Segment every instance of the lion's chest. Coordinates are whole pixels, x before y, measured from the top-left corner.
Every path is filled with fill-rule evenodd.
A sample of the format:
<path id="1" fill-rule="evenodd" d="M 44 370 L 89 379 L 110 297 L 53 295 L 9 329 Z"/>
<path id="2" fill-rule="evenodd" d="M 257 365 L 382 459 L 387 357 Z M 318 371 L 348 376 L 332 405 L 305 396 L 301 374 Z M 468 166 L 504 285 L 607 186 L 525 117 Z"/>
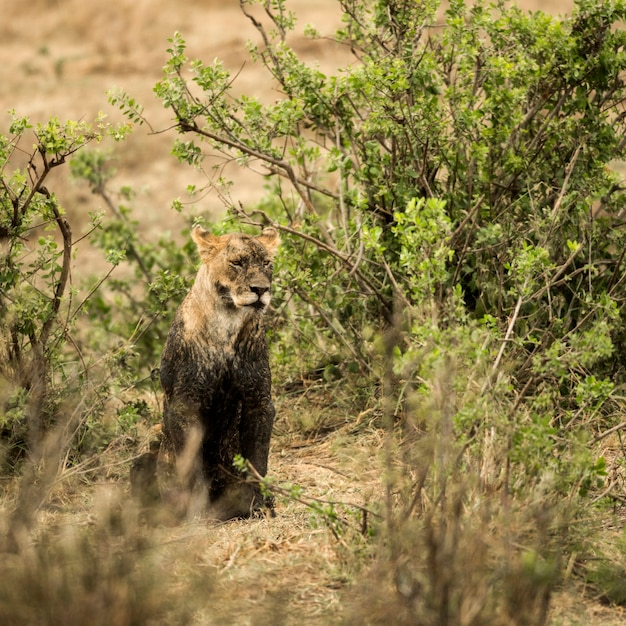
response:
<path id="1" fill-rule="evenodd" d="M 254 336 L 251 332 L 232 338 L 217 338 L 210 332 L 195 332 L 191 337 L 182 319 L 172 326 L 161 361 L 161 378 L 166 395 L 182 399 L 191 406 L 195 406 L 205 427 L 209 424 L 225 427 L 237 423 L 241 414 L 243 400 L 253 383 L 253 372 L 263 367 L 264 352 L 256 347 L 259 341 L 264 342 L 263 334 Z"/>
<path id="2" fill-rule="evenodd" d="M 201 345 L 190 345 L 189 350 L 188 365 L 184 369 L 184 376 L 181 377 L 179 386 L 185 394 L 193 397 L 199 408 L 203 418 L 221 419 L 223 420 L 234 419 L 240 411 L 241 403 L 246 385 L 246 373 L 240 356 L 231 349 L 208 348 Z"/>

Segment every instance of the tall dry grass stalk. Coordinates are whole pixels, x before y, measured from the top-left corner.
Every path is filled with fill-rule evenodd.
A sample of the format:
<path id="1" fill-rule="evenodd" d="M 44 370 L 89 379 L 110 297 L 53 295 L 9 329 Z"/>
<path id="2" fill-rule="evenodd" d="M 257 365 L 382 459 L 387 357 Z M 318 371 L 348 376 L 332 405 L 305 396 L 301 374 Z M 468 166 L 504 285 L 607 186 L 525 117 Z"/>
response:
<path id="1" fill-rule="evenodd" d="M 385 513 L 376 561 L 357 587 L 355 601 L 350 603 L 348 623 L 432 626 L 478 626 L 483 624 L 509 626 L 540 626 L 547 623 L 551 596 L 559 580 L 561 546 L 558 532 L 567 527 L 568 516 L 564 508 L 554 504 L 554 493 L 540 485 L 517 496 L 510 494 L 505 477 L 509 450 L 506 436 L 478 428 L 481 444 L 473 440 L 462 442 L 452 420 L 464 398 L 457 398 L 459 372 L 452 355 L 442 358 L 431 379 L 423 382 L 423 388 L 410 391 L 397 384 L 398 373 L 393 354 L 403 336 L 398 319 L 386 339 L 386 358 L 384 411 L 387 432 L 385 454 Z M 481 387 L 470 380 L 467 387 Z"/>

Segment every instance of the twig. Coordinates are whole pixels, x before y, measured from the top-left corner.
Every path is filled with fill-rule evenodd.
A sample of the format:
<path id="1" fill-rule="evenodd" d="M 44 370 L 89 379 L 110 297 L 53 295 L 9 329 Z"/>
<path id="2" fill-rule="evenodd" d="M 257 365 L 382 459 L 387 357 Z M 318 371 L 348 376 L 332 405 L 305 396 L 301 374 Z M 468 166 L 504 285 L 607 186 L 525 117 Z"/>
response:
<path id="1" fill-rule="evenodd" d="M 605 490 L 601 492 L 601 493 L 591 500 L 591 504 L 595 504 L 605 497 L 610 494 L 613 489 L 619 482 L 616 478 L 615 480 L 611 481 Z M 620 498 L 614 494 L 612 496 L 618 499 L 624 499 Z"/>
<path id="2" fill-rule="evenodd" d="M 621 423 L 595 436 L 592 440 L 592 445 L 597 443 L 610 435 L 623 430 L 626 429 L 626 422 L 621 422 Z"/>
<path id="3" fill-rule="evenodd" d="M 352 354 L 353 356 L 366 371 L 371 372 L 372 370 L 371 366 L 360 356 L 350 341 L 345 337 L 345 333 L 342 328 L 337 329 L 331 318 L 330 320 L 322 308 L 302 290 L 296 289 L 297 294 L 306 302 L 312 306 L 323 320 L 327 327 L 330 329 Z"/>
<path id="4" fill-rule="evenodd" d="M 249 461 L 245 461 L 248 472 L 252 474 L 253 479 L 259 484 L 263 484 L 267 488 L 273 492 L 288 496 L 296 501 L 304 504 L 310 507 L 310 502 L 315 502 L 321 504 L 341 505 L 363 511 L 379 519 L 382 519 L 382 515 L 362 505 L 357 504 L 353 502 L 337 501 L 320 498 L 313 496 L 309 496 L 309 502 L 299 497 L 292 496 L 290 489 L 273 484 L 267 484 L 267 479 L 259 474 L 259 473 Z"/>
<path id="5" fill-rule="evenodd" d="M 494 374 L 498 368 L 506 347 L 506 345 L 510 340 L 518 316 L 524 299 L 519 294 L 515 309 L 509 323 L 505 336 L 502 340 L 498 354 L 492 366 L 492 371 L 487 377 L 481 389 L 481 393 L 484 393 L 488 386 L 491 382 Z"/>
<path id="6" fill-rule="evenodd" d="M 45 322 L 42 327 L 39 339 L 39 343 L 44 350 L 53 326 L 56 321 L 62 298 L 66 288 L 70 275 L 70 266 L 72 251 L 72 238 L 71 229 L 68 221 L 59 212 L 57 204 L 45 188 L 39 189 L 47 198 L 52 209 L 63 240 L 63 260 L 60 274 L 55 287 L 52 303 L 52 313 Z"/>
<path id="7" fill-rule="evenodd" d="M 565 272 L 569 266 L 573 261 L 581 250 L 578 246 L 577 248 L 573 250 L 567 260 L 561 265 L 548 284 L 542 287 L 532 294 L 531 299 L 534 300 L 540 297 L 546 291 L 551 289 Z"/>
<path id="8" fill-rule="evenodd" d="M 463 231 L 466 225 L 474 216 L 477 211 L 480 207 L 484 198 L 484 194 L 481 194 L 477 200 L 474 204 L 469 210 L 466 215 L 457 227 L 450 237 L 450 245 L 454 245 L 453 244 Z"/>
<path id="9" fill-rule="evenodd" d="M 255 209 L 254 213 L 261 215 L 267 224 L 271 224 L 276 229 L 308 241 L 313 244 L 318 248 L 327 252 L 342 262 L 349 271 L 349 276 L 354 277 L 356 281 L 364 290 L 378 299 L 383 308 L 386 317 L 390 316 L 391 312 L 390 306 L 379 290 L 358 268 L 359 267 L 352 262 L 351 258 L 343 254 L 333 246 L 315 237 L 289 226 L 277 223 L 265 212 L 259 209 Z M 252 225 L 261 226 L 261 224 L 252 220 L 252 214 L 247 213 L 241 206 L 236 210 L 249 221 Z"/>
<path id="10" fill-rule="evenodd" d="M 98 194 L 104 201 L 114 215 L 119 221 L 128 222 L 123 215 L 115 205 L 103 184 L 94 188 L 94 192 Z M 145 265 L 142 256 L 140 255 L 132 241 L 128 241 L 126 244 L 131 257 L 137 262 L 138 266 L 148 283 L 152 283 L 153 279 L 150 272 Z"/>
<path id="11" fill-rule="evenodd" d="M 554 205 L 552 212 L 552 220 L 555 220 L 561 205 L 569 184 L 569 182 L 582 147 L 579 144 L 565 170 L 565 177 L 558 197 Z"/>
<path id="12" fill-rule="evenodd" d="M 507 342 L 509 342 L 518 316 L 523 302 L 523 299 L 521 295 L 519 295 L 513 315 L 510 321 L 508 326 L 507 331 L 503 340 L 498 354 L 494 363 L 492 367 L 492 371 L 497 370 L 504 352 Z"/>

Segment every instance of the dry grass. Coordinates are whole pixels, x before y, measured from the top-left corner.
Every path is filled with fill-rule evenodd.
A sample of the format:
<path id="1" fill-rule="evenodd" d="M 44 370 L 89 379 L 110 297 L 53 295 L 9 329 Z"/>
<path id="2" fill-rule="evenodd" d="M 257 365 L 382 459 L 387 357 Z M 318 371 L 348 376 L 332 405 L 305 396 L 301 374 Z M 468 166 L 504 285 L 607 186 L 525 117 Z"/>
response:
<path id="1" fill-rule="evenodd" d="M 28 532 L 18 536 L 17 554 L 8 553 L 0 565 L 1 578 L 14 581 L 0 593 L 0 616 L 5 624 L 82 623 L 95 610 L 101 615 L 94 623 L 110 624 L 149 623 L 241 624 L 325 624 L 338 622 L 343 608 L 343 593 L 361 565 L 343 538 L 336 538 L 324 527 L 324 520 L 301 502 L 279 498 L 276 516 L 210 526 L 205 520 L 192 520 L 174 527 L 148 527 L 129 498 L 127 481 L 120 477 L 120 447 L 102 456 L 97 480 L 66 470 L 64 479 L 57 483 Z M 336 436 L 305 442 L 286 434 L 275 440 L 271 457 L 271 475 L 280 485 L 301 484 L 305 499 L 317 498 L 362 503 L 379 496 L 381 472 L 377 461 L 381 434 L 373 428 L 359 434 L 357 439 L 347 428 Z M 0 520 L 5 534 L 18 485 L 9 485 L 1 500 Z M 347 520 L 358 530 L 358 520 Z M 365 458 L 370 461 L 364 473 Z"/>
<path id="2" fill-rule="evenodd" d="M 106 91 L 117 86 L 129 92 L 141 102 L 154 129 L 159 131 L 171 127 L 171 117 L 151 92 L 167 59 L 168 38 L 178 29 L 186 38 L 188 57 L 209 60 L 218 57 L 237 75 L 237 90 L 272 99 L 278 96 L 259 67 L 250 62 L 245 49 L 247 40 L 255 38 L 256 32 L 241 13 L 238 0 L 182 0 L 163 0 L 157 4 L 143 0 L 116 0 L 106 3 L 88 3 L 77 0 L 40 1 L 19 5 L 9 0 L 0 0 L 0 11 L 3 17 L 0 27 L 0 82 L 5 110 L 0 111 L 0 130 L 6 130 L 9 121 L 6 110 L 12 108 L 36 122 L 56 116 L 62 119 L 92 119 L 102 110 L 114 121 L 121 120 L 119 112 L 107 103 Z M 140 193 L 137 201 L 139 214 L 150 216 L 141 227 L 152 237 L 164 230 L 179 233 L 186 219 L 169 208 L 173 198 L 186 199 L 186 186 L 205 182 L 205 176 L 179 164 L 169 154 L 174 137 L 172 133 L 152 134 L 145 128 L 138 128 L 133 136 L 121 146 L 108 146 L 114 153 L 118 174 L 112 186 L 129 185 Z M 299 15 L 300 33 L 307 22 L 315 22 L 322 32 L 332 32 L 340 20 L 334 0 L 313 3 L 297 0 L 292 5 Z M 64 206 L 74 215 L 86 215 L 88 211 L 102 208 L 92 198 L 57 174 L 51 183 Z M 263 192 L 263 182 L 255 175 L 237 169 L 233 166 L 224 171 L 234 179 L 233 199 L 246 203 L 257 200 Z M 300 34 L 293 43 L 300 52 L 324 66 L 334 66 L 336 59 Z M 224 207 L 214 194 L 189 211 L 221 215 Z"/>
<path id="3" fill-rule="evenodd" d="M 439 623 L 426 621 L 412 622 L 413 600 L 408 605 L 398 592 L 402 585 L 429 584 L 428 572 L 403 582 L 395 579 L 403 564 L 424 564 L 433 539 L 442 550 L 443 561 L 455 574 L 464 602 L 492 594 L 492 558 L 503 559 L 503 535 L 513 532 L 520 538 L 531 535 L 532 513 L 517 512 L 508 526 L 507 515 L 497 511 L 499 503 L 468 493 L 466 512 L 455 521 L 445 509 L 430 520 L 431 538 L 410 530 L 398 536 L 401 552 L 389 560 L 389 545 L 362 537 L 362 506 L 373 507 L 384 500 L 385 434 L 377 425 L 374 411 L 342 425 L 341 405 L 327 405 L 325 419 L 336 426 L 335 431 L 309 435 L 293 427 L 294 412 L 320 412 L 319 395 L 306 401 L 298 398 L 278 402 L 278 421 L 270 459 L 270 478 L 288 492 L 290 484 L 302 487 L 301 499 L 278 497 L 276 516 L 211 525 L 199 518 L 174 526 L 147 526 L 128 494 L 127 468 L 135 443 L 121 439 L 100 457 L 98 467 L 83 470 L 63 469 L 27 532 L 18 533 L 16 552 L 4 552 L 0 565 L 0 578 L 11 583 L 0 588 L 0 622 L 8 624 L 99 624 L 111 626 L 131 624 L 379 624 L 388 623 L 390 609 L 401 623 Z M 573 578 L 566 578 L 551 603 L 550 625 L 623 624 L 624 610 L 601 605 Z M 0 536 L 5 536 L 18 485 L 7 482 L 0 498 Z M 305 504 L 336 501 L 342 532 L 334 532 L 315 508 Z M 449 554 L 448 539 L 461 532 L 460 547 Z M 489 624 L 528 624 L 503 618 Z M 374 517 L 368 518 L 368 529 L 377 523 Z"/>

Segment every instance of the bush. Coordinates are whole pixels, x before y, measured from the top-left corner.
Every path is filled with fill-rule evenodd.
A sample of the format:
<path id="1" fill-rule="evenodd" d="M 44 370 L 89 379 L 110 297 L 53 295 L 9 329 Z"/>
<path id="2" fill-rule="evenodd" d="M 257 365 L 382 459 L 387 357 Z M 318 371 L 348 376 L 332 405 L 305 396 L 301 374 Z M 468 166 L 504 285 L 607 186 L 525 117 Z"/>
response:
<path id="1" fill-rule="evenodd" d="M 280 87 L 284 96 L 270 103 L 248 95 L 235 96 L 233 78 L 220 61 L 188 60 L 182 35 L 171 38 L 170 57 L 154 92 L 171 111 L 180 136 L 172 151 L 181 160 L 199 168 L 208 154 L 263 169 L 269 182 L 269 197 L 249 211 L 228 202 L 229 211 L 245 224 L 272 224 L 286 235 L 276 280 L 275 357 L 294 371 L 362 372 L 384 407 L 392 438 L 407 438 L 396 453 L 404 464 L 388 478 L 390 491 L 406 489 L 408 501 L 439 502 L 443 488 L 460 470 L 472 479 L 470 493 L 462 490 L 458 512 L 486 490 L 508 500 L 544 502 L 547 492 L 565 507 L 544 523 L 550 537 L 587 495 L 605 487 L 606 462 L 590 443 L 605 437 L 621 409 L 614 390 L 624 382 L 624 233 L 622 222 L 626 200 L 618 171 L 625 147 L 624 81 L 626 33 L 619 26 L 626 13 L 624 2 L 579 0 L 572 16 L 561 20 L 502 4 L 451 2 L 442 28 L 434 28 L 438 3 L 397 0 L 340 0 L 344 25 L 329 45 L 341 45 L 353 52 L 353 61 L 330 76 L 301 60 L 288 43 L 297 21 L 283 0 L 241 3 L 242 11 L 258 31 L 262 45 L 250 45 L 250 54 Z M 418 444 L 429 432 L 449 441 L 457 461 L 437 470 L 436 452 Z M 135 121 L 144 123 L 143 112 L 132 98 L 118 91 L 110 98 Z M 431 406 L 443 383 L 449 392 L 444 419 L 418 407 Z M 414 518 L 415 507 L 398 514 L 398 504 L 389 500 L 389 533 L 397 515 Z M 527 623 L 545 622 L 545 606 L 539 602 Z M 227 197 L 227 182 L 217 176 L 207 182 Z M 552 553 L 536 556 L 543 564 L 556 562 Z M 306 34 L 322 38 L 310 25 Z"/>
<path id="2" fill-rule="evenodd" d="M 624 15 L 623 3 L 580 2 L 573 16 L 561 22 L 544 14 L 452 2 L 442 32 L 431 31 L 437 2 L 342 2 L 345 25 L 335 40 L 352 49 L 358 61 L 330 76 L 301 62 L 285 41 L 296 20 L 281 1 L 265 3 L 268 25 L 251 13 L 254 2 L 243 2 L 243 10 L 262 35 L 264 47 L 251 46 L 251 54 L 279 84 L 285 96 L 272 104 L 232 93 L 233 79 L 218 60 L 208 65 L 185 57 L 185 42 L 179 33 L 172 38 L 164 77 L 154 91 L 172 111 L 180 133 L 192 138 L 175 142 L 174 151 L 179 159 L 198 166 L 206 156 L 204 147 L 245 164 L 261 163 L 273 183 L 272 198 L 248 214 L 233 204 L 230 210 L 247 221 L 275 221 L 288 236 L 281 283 L 291 287 L 281 300 L 296 298 L 303 309 L 317 309 L 316 323 L 308 328 L 300 318 L 305 339 L 330 337 L 335 351 L 347 353 L 367 369 L 367 329 L 389 323 L 394 303 L 412 306 L 431 301 L 444 317 L 452 298 L 462 298 L 469 317 L 491 323 L 503 335 L 509 330 L 510 360 L 519 366 L 514 380 L 528 392 L 563 383 L 568 398 L 592 366 L 604 376 L 622 375 L 615 352 L 621 345 L 619 302 L 622 237 L 618 222 L 625 200 L 612 163 L 623 156 L 622 81 L 624 32 L 611 27 Z M 135 101 L 118 92 L 111 100 L 141 121 Z"/>
<path id="3" fill-rule="evenodd" d="M 21 532 L 30 528 L 62 472 L 77 466 L 81 474 L 95 473 L 101 466 L 100 453 L 109 446 L 125 448 L 127 457 L 141 421 L 150 422 L 154 419 L 152 403 L 146 401 L 146 391 L 155 391 L 159 352 L 175 308 L 168 303 L 180 300 L 186 288 L 191 245 L 180 247 L 164 235 L 158 243 L 142 243 L 130 210 L 131 191 L 122 189 L 119 196 L 124 204 L 116 204 L 108 187 L 112 174 L 106 153 L 88 150 L 87 145 L 111 136 L 119 141 L 131 128 L 127 126 L 112 127 L 99 118 L 92 124 L 52 120 L 35 125 L 13 114 L 8 136 L 0 136 L 0 327 L 3 339 L 0 348 L 0 474 L 23 477 L 8 525 L 7 542 L 13 549 Z M 108 207 L 110 214 L 91 212 L 86 234 L 76 232 L 86 220 L 77 214 L 68 215 L 53 192 L 46 187 L 51 170 L 71 162 L 73 176 L 86 180 Z M 105 253 L 99 274 L 75 270 L 79 245 L 85 239 Z M 32 131 L 36 143 L 30 154 L 23 149 Z M 121 265 L 126 265 L 113 278 L 112 273 Z"/>
<path id="4" fill-rule="evenodd" d="M 296 22 L 283 1 L 265 2 L 263 18 L 248 1 L 241 8 L 262 36 L 263 46 L 250 45 L 251 56 L 277 81 L 285 96 L 271 104 L 232 93 L 233 79 L 218 59 L 211 64 L 185 58 L 185 42 L 179 33 L 171 39 L 170 58 L 154 91 L 172 112 L 181 136 L 173 148 L 179 159 L 199 166 L 209 150 L 245 165 L 264 166 L 271 184 L 271 197 L 249 212 L 231 203 L 229 209 L 246 223 L 271 222 L 287 234 L 277 285 L 278 328 L 285 333 L 282 356 L 310 367 L 314 362 L 334 363 L 339 355 L 342 370 L 374 371 L 377 357 L 373 335 L 391 324 L 395 313 L 402 309 L 410 329 L 397 344 L 401 354 L 422 349 L 424 336 L 456 328 L 485 333 L 480 340 L 494 362 L 484 389 L 505 377 L 513 421 L 518 410 L 527 411 L 537 440 L 547 436 L 558 451 L 568 449 L 570 440 L 608 425 L 614 389 L 623 379 L 622 353 L 624 320 L 619 305 L 626 289 L 622 279 L 624 232 L 619 223 L 626 200 L 614 164 L 624 156 L 624 32 L 615 26 L 626 12 L 623 2 L 579 2 L 573 16 L 561 21 L 541 13 L 527 14 L 518 9 L 452 2 L 441 31 L 432 28 L 438 3 L 341 1 L 345 26 L 334 39 L 351 50 L 357 61 L 329 76 L 300 60 L 286 42 Z M 143 123 L 141 108 L 124 93 L 111 97 L 133 119 Z M 513 435 L 512 455 L 525 456 L 522 424 Z M 213 178 L 207 185 L 222 185 L 225 181 Z"/>
<path id="5" fill-rule="evenodd" d="M 70 121 L 64 124 L 53 118 L 46 124 L 39 123 L 34 131 L 29 121 L 13 114 L 8 136 L 0 137 L 0 162 L 2 175 L 0 189 L 0 229 L 3 245 L 0 261 L 0 327 L 4 338 L 0 350 L 0 378 L 2 382 L 4 409 L 0 428 L 12 456 L 20 449 L 36 449 L 51 426 L 64 400 L 85 385 L 90 366 L 85 361 L 75 336 L 83 305 L 71 280 L 71 269 L 77 238 L 66 215 L 57 198 L 45 185 L 51 170 L 61 166 L 89 143 L 101 139 L 112 130 L 100 118 L 92 125 Z M 24 151 L 23 145 L 32 129 L 36 143 L 30 153 Z M 26 154 L 24 167 L 20 167 L 19 154 Z M 70 430 L 76 426 L 72 418 L 67 426 Z"/>

